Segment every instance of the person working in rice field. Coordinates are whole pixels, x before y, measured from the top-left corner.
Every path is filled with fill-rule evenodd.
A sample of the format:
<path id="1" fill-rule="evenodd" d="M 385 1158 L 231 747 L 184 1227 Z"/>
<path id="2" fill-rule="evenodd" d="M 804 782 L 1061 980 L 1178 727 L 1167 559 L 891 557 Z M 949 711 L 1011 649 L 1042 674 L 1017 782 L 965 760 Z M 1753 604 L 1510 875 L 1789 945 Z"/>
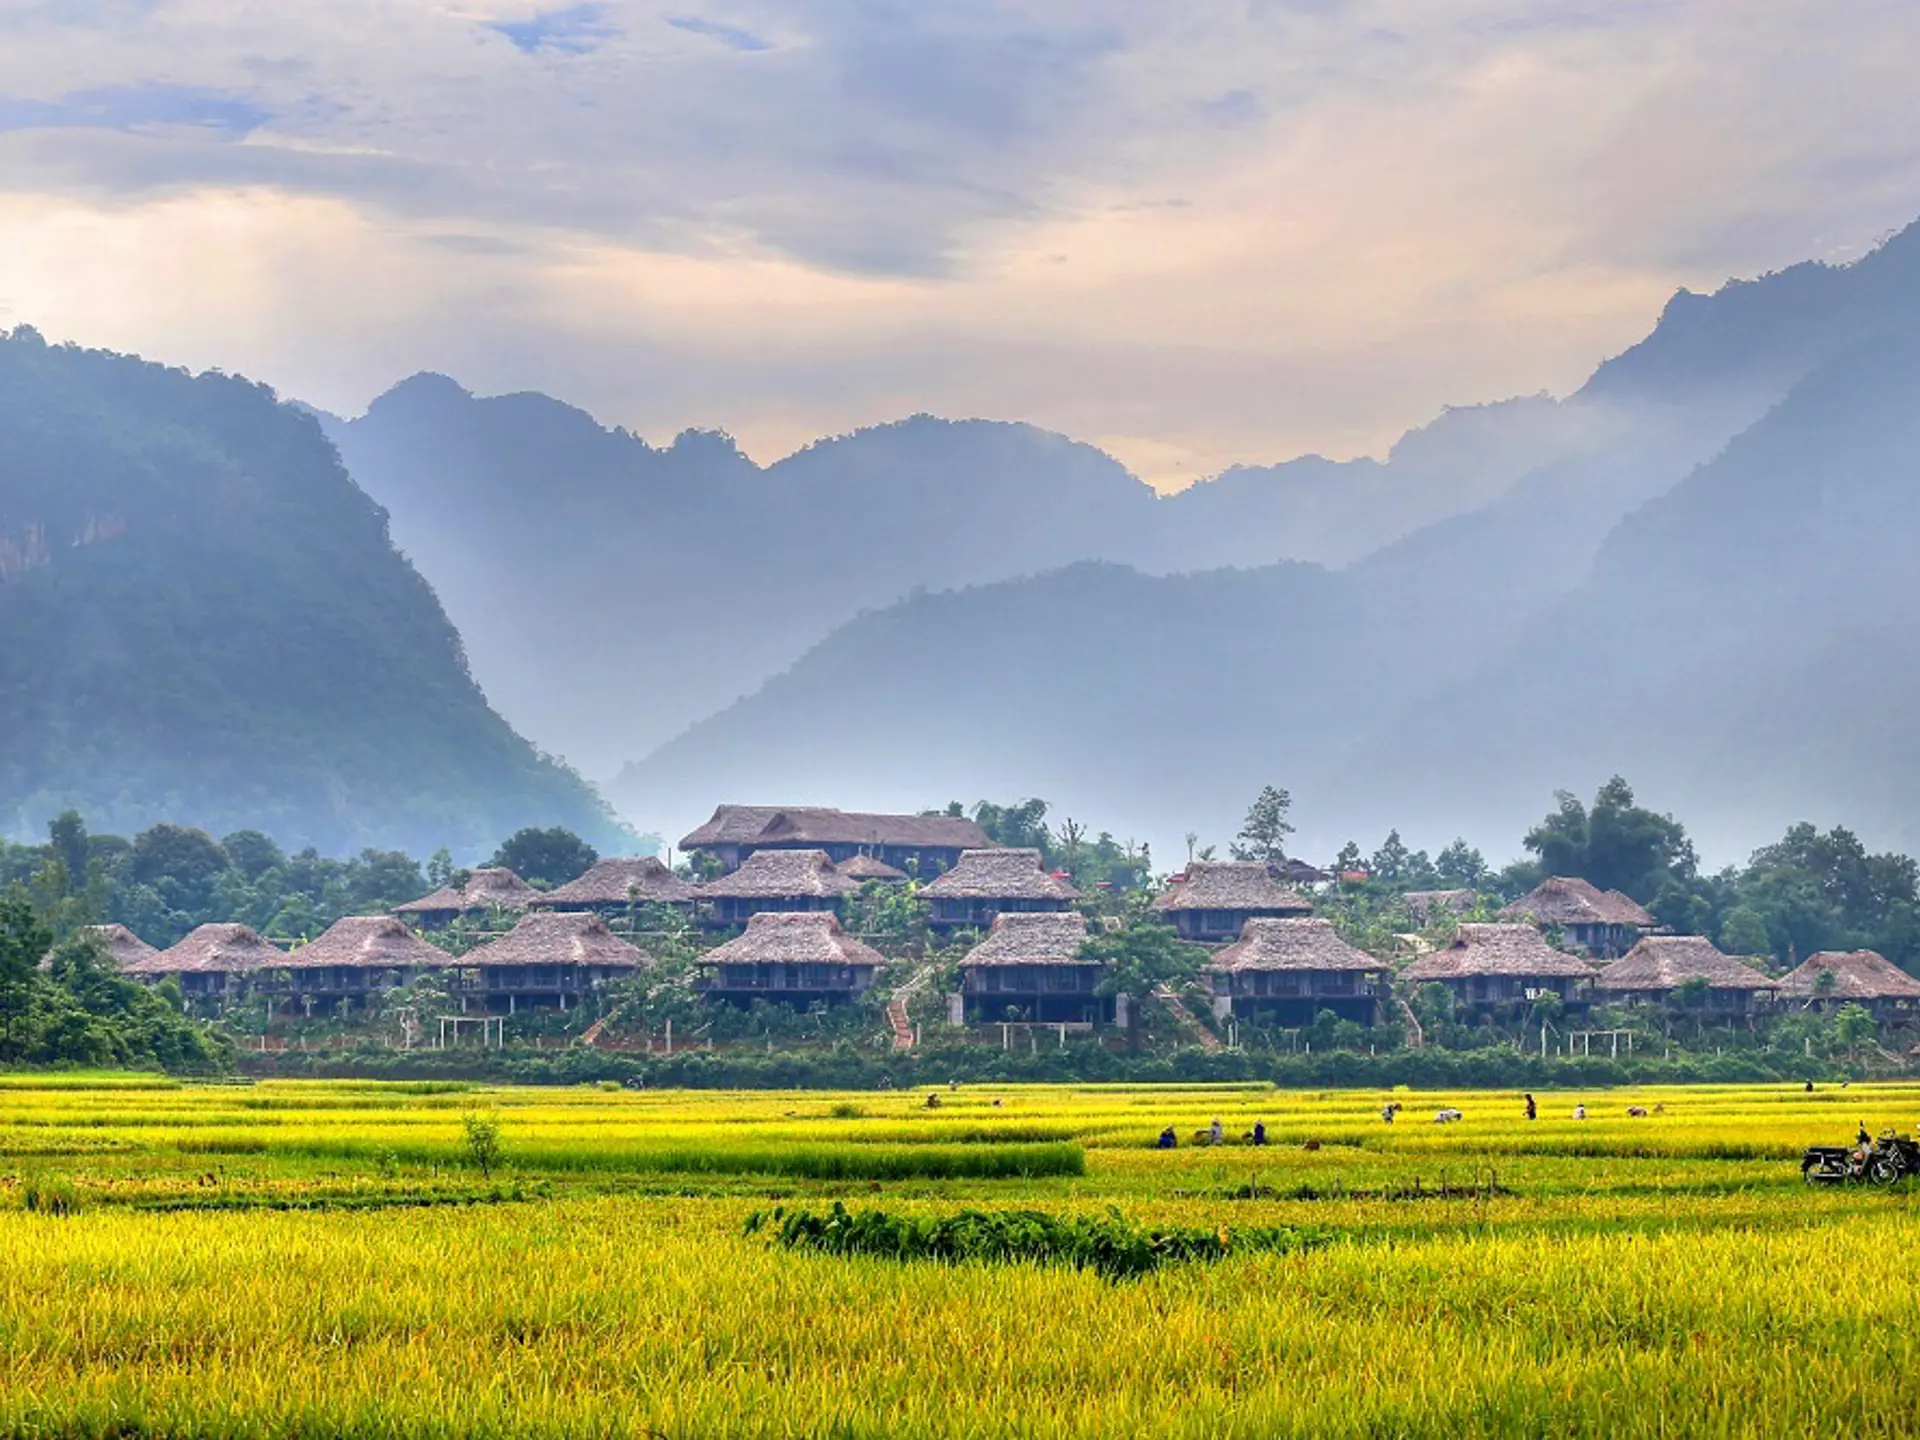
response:
<path id="1" fill-rule="evenodd" d="M 1267 1142 L 1267 1132 L 1263 1121 L 1256 1121 L 1251 1134 L 1251 1143 L 1256 1146 L 1265 1146 Z"/>
<path id="2" fill-rule="evenodd" d="M 1218 1146 L 1224 1144 L 1224 1132 L 1221 1120 L 1217 1116 L 1212 1120 L 1209 1130 L 1209 1143 L 1214 1146 Z"/>
<path id="3" fill-rule="evenodd" d="M 1535 1121 L 1537 1117 L 1537 1106 L 1535 1097 L 1529 1092 L 1524 1095 L 1525 1109 L 1525 1116 L 1528 1121 Z"/>
<path id="4" fill-rule="evenodd" d="M 1587 1118 L 1586 1106 L 1582 1103 L 1576 1105 L 1574 1113 L 1574 1118 L 1578 1120 L 1583 1120 Z"/>

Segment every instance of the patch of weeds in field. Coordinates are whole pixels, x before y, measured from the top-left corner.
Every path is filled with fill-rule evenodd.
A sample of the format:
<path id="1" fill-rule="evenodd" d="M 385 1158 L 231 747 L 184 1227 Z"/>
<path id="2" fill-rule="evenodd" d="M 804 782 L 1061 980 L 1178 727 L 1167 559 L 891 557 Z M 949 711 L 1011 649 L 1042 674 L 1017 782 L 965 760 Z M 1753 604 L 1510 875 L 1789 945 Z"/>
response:
<path id="1" fill-rule="evenodd" d="M 22 1207 L 29 1212 L 52 1216 L 68 1216 L 80 1213 L 86 1207 L 80 1188 L 65 1176 L 29 1176 L 22 1185 L 21 1194 Z"/>
<path id="2" fill-rule="evenodd" d="M 1091 1270 L 1112 1282 L 1137 1278 L 1172 1263 L 1216 1262 L 1234 1253 L 1285 1253 L 1327 1243 L 1332 1232 L 1286 1227 L 1245 1230 L 1141 1227 L 1115 1215 L 1060 1217 L 1033 1210 L 966 1210 L 942 1217 L 914 1217 L 877 1210 L 850 1211 L 837 1200 L 825 1213 L 780 1208 L 751 1214 L 744 1225 L 747 1235 L 768 1231 L 775 1246 L 839 1256 L 872 1256 L 899 1261 L 1027 1263 Z"/>

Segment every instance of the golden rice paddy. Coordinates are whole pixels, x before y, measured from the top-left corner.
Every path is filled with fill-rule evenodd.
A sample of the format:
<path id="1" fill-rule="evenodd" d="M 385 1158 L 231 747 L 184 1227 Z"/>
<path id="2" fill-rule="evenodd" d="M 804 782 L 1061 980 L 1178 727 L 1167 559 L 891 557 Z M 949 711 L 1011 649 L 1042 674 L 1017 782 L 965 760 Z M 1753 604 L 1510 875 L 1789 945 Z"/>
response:
<path id="1" fill-rule="evenodd" d="M 118 1077 L 0 1078 L 0 1433 L 23 1435 L 1433 1435 L 1912 1434 L 1920 1313 L 1915 1200 L 1903 1188 L 1814 1190 L 1799 1181 L 1800 1148 L 1920 1119 L 1920 1086 L 1728 1087 L 1546 1095 L 1530 1124 L 1516 1094 L 1284 1093 L 1261 1087 L 1016 1087 L 871 1094 L 497 1090 L 334 1083 L 193 1086 Z M 841 1258 L 779 1249 L 743 1226 L 754 1210 L 834 1202 L 907 1214 L 1012 1207 L 1210 1230 L 1311 1226 L 1332 1241 L 1288 1253 L 1250 1251 L 1120 1282 L 1062 1266 Z M 465 1138 L 469 1116 L 497 1122 L 504 1159 L 482 1175 Z M 1229 1144 L 1195 1145 L 1216 1117 Z M 1180 1147 L 1152 1148 L 1168 1124 Z M 1271 1144 L 1243 1142 L 1257 1120 Z"/>

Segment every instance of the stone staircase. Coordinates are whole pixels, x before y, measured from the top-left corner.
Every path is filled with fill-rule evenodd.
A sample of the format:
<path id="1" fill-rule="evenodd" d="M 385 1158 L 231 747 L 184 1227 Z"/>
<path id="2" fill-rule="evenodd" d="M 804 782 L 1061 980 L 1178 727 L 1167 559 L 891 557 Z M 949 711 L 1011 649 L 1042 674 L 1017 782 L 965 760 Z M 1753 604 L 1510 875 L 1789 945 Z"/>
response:
<path id="1" fill-rule="evenodd" d="M 914 1042 L 914 1031 L 909 1009 L 909 1002 L 912 996 L 924 987 L 933 974 L 933 967 L 927 966 L 920 969 L 904 983 L 895 989 L 886 1007 L 886 1014 L 893 1038 L 894 1052 L 904 1052 L 912 1049 Z"/>
<path id="2" fill-rule="evenodd" d="M 1169 986 L 1162 984 L 1155 987 L 1152 992 L 1154 998 L 1188 1037 L 1208 1052 L 1218 1052 L 1223 1048 L 1220 1039 L 1194 1016 L 1176 992 Z"/>

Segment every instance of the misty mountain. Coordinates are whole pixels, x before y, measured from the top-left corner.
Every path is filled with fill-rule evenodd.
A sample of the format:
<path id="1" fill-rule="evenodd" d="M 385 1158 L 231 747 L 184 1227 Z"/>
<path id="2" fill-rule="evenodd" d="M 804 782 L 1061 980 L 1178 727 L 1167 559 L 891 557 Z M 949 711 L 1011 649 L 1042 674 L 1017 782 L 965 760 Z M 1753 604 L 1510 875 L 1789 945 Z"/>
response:
<path id="1" fill-rule="evenodd" d="M 1551 803 L 1551 791 L 1628 773 L 1649 801 L 1681 811 L 1710 843 L 1737 847 L 1799 815 L 1876 827 L 1876 839 L 1899 840 L 1920 797 L 1920 768 L 1898 745 L 1914 700 L 1911 571 L 1897 562 L 1914 522 L 1915 329 L 1920 233 L 1911 231 L 1853 267 L 1802 267 L 1671 305 L 1649 339 L 1604 366 L 1571 405 L 1607 404 L 1615 429 L 1604 442 L 1542 463 L 1473 514 L 1447 519 L 1336 572 L 1299 564 L 1167 578 L 1098 566 L 912 600 L 849 624 L 768 685 L 630 767 L 609 790 L 617 806 L 673 826 L 719 791 L 873 806 L 1043 794 L 1082 819 L 1128 828 L 1165 848 L 1189 828 L 1222 842 L 1261 783 L 1290 785 L 1309 853 L 1401 826 L 1419 843 L 1442 845 L 1457 833 L 1502 849 Z"/>
<path id="2" fill-rule="evenodd" d="M 522 729 L 591 770 L 609 772 L 758 686 L 860 611 L 892 604 L 918 589 L 948 589 L 1044 572 L 1079 560 L 1110 560 L 1158 574 L 1302 558 L 1342 564 L 1439 518 L 1477 508 L 1540 466 L 1602 451 L 1631 427 L 1632 407 L 1603 402 L 1568 407 L 1544 397 L 1452 410 L 1402 440 L 1385 461 L 1332 462 L 1316 457 L 1229 473 L 1163 499 L 1100 450 L 1027 425 L 918 417 L 818 442 L 763 469 L 721 435 L 688 431 L 661 449 L 541 394 L 477 398 L 443 376 L 418 375 L 378 398 L 358 420 L 327 422 L 354 477 L 390 511 L 396 540 L 430 580 L 464 635 L 476 674 L 495 704 Z"/>
<path id="3" fill-rule="evenodd" d="M 50 346 L 27 328 L 0 337 L 0 736 L 0 832 L 35 839 L 60 809 L 76 806 L 97 829 L 128 832 L 165 818 L 222 831 L 250 827 L 336 852 L 366 845 L 481 852 L 522 824 L 564 824 L 610 841 L 620 833 L 589 786 L 541 756 L 489 708 L 467 672 L 459 638 L 426 583 L 391 546 L 383 512 L 351 482 L 315 421 L 240 378 L 183 372 L 104 352 Z"/>
<path id="4" fill-rule="evenodd" d="M 1751 429 L 1669 494 L 1630 516 L 1608 537 L 1584 585 L 1532 621 L 1510 647 L 1396 722 L 1335 778 L 1378 805 L 1391 795 L 1417 821 L 1428 824 L 1465 790 L 1513 815 L 1537 800 L 1541 777 L 1576 789 L 1620 771 L 1728 846 L 1801 818 L 1847 824 L 1901 848 L 1920 843 L 1920 762 L 1911 734 L 1920 713 L 1920 574 L 1912 552 L 1920 527 L 1920 335 L 1880 333 L 1829 359 Z M 1450 736 L 1447 780 L 1401 760 L 1417 734 Z"/>

